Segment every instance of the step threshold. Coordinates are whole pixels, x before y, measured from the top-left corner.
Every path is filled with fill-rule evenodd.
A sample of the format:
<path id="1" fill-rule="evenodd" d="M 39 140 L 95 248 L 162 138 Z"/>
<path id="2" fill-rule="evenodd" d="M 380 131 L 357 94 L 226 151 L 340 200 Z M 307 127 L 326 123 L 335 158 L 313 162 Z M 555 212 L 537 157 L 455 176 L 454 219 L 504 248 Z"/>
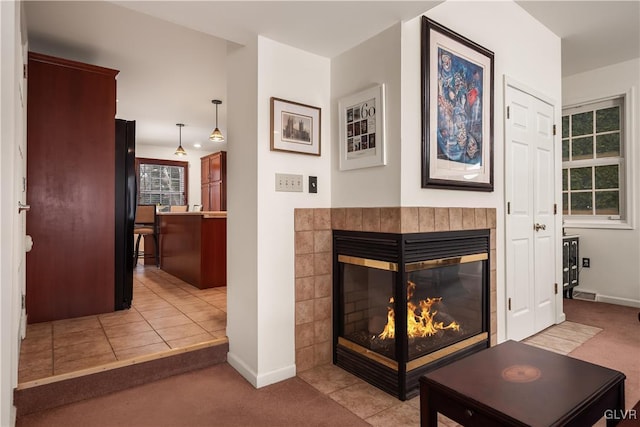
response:
<path id="1" fill-rule="evenodd" d="M 226 362 L 228 350 L 228 338 L 225 337 L 188 346 L 114 362 L 98 366 L 21 383 L 14 389 L 14 402 L 18 416 L 56 407 L 126 389 L 175 375 Z"/>

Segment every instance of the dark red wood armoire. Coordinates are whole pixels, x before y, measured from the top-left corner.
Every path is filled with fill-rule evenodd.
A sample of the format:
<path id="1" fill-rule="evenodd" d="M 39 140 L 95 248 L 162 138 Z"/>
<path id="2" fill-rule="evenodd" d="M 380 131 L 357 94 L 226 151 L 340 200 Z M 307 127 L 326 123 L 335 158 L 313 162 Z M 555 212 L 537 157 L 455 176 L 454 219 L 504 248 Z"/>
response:
<path id="1" fill-rule="evenodd" d="M 86 64 L 31 52 L 28 57 L 27 138 L 27 199 L 32 209 L 27 213 L 27 233 L 33 237 L 33 249 L 26 256 L 26 305 L 29 324 L 114 311 L 114 238 L 115 158 L 116 70 Z"/>

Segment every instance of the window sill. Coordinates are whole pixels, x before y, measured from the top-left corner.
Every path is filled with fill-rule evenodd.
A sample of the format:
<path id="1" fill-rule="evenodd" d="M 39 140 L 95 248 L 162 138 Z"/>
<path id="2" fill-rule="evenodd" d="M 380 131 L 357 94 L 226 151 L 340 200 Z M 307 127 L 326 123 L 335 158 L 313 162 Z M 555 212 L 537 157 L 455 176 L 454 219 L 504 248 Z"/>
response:
<path id="1" fill-rule="evenodd" d="M 565 219 L 563 223 L 563 228 L 572 228 L 595 229 L 609 229 L 632 230 L 635 228 L 632 225 L 624 221 L 618 220 L 577 220 Z"/>

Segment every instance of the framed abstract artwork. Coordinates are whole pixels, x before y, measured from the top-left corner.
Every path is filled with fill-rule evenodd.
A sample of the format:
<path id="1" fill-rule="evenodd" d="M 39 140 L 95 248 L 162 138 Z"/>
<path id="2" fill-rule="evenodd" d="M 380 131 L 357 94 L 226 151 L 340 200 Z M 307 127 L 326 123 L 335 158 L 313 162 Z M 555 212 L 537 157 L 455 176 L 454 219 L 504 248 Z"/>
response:
<path id="1" fill-rule="evenodd" d="M 493 131 L 494 53 L 424 16 L 422 20 L 421 51 L 422 107 L 422 187 L 482 191 L 493 191 Z"/>
<path id="2" fill-rule="evenodd" d="M 321 110 L 320 108 L 278 98 L 271 97 L 270 101 L 271 113 L 271 145 L 270 147 L 272 151 L 284 151 L 305 154 L 321 156 L 321 133 L 320 129 L 321 123 Z"/>

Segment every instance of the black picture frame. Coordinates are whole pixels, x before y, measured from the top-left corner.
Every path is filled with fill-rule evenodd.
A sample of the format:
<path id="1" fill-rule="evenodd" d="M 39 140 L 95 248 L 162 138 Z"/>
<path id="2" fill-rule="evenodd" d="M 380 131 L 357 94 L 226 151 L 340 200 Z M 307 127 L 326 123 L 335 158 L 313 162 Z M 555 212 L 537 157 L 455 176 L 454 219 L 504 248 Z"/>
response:
<path id="1" fill-rule="evenodd" d="M 321 108 L 275 97 L 270 97 L 270 150 L 318 156 L 321 156 Z"/>
<path id="2" fill-rule="evenodd" d="M 421 34 L 422 134 L 422 188 L 433 188 L 490 192 L 494 190 L 493 140 L 494 136 L 494 53 L 423 15 Z"/>

